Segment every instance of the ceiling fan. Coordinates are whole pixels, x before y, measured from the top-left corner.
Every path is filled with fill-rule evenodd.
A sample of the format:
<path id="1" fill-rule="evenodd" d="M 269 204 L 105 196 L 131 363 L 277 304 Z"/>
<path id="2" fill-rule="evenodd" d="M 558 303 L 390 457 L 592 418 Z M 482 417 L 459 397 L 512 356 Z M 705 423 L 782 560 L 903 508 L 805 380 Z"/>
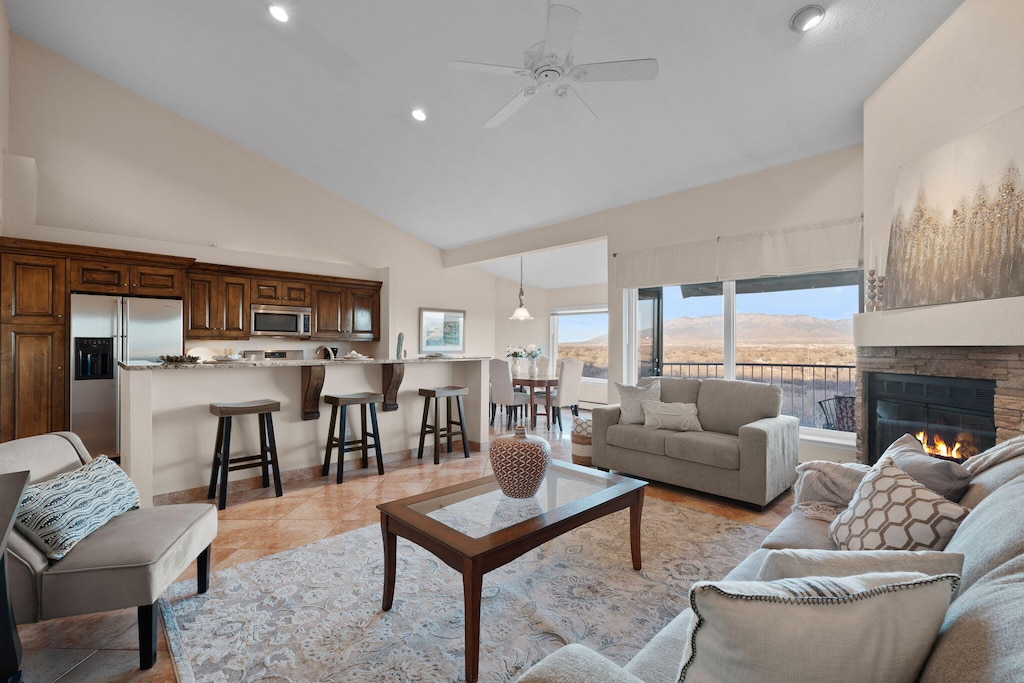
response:
<path id="1" fill-rule="evenodd" d="M 529 48 L 524 55 L 524 68 L 454 60 L 448 65 L 450 69 L 513 76 L 531 77 L 535 82 L 523 89 L 487 121 L 483 126 L 491 128 L 501 125 L 538 93 L 543 90 L 551 91 L 557 97 L 576 101 L 580 109 L 592 123 L 597 117 L 572 86 L 573 82 L 621 81 L 653 80 L 658 72 L 658 61 L 652 58 L 581 64 L 574 64 L 570 45 L 580 17 L 578 10 L 564 5 L 552 4 L 549 9 L 545 39 Z"/>

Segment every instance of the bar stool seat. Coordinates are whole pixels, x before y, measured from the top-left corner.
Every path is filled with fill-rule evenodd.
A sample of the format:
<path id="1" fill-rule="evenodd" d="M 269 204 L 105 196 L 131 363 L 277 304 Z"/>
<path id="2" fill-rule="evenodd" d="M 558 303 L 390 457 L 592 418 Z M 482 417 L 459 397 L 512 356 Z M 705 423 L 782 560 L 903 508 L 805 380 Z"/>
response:
<path id="1" fill-rule="evenodd" d="M 215 497 L 219 483 L 219 494 L 218 509 L 226 510 L 228 475 L 230 471 L 260 467 L 262 471 L 262 484 L 264 488 L 270 487 L 270 471 L 273 471 L 275 491 L 277 497 L 283 496 L 278 458 L 271 414 L 280 410 L 280 402 L 272 399 L 259 399 L 251 401 L 234 403 L 211 403 L 209 407 L 210 413 L 218 417 L 218 426 L 208 496 L 209 500 Z M 230 457 L 230 447 L 232 420 L 234 416 L 257 414 L 259 425 L 260 450 L 258 454 Z"/>
<path id="2" fill-rule="evenodd" d="M 439 464 L 440 444 L 442 438 L 447 440 L 447 453 L 453 453 L 453 436 L 461 436 L 465 459 L 470 457 L 469 443 L 465 428 L 463 404 L 463 397 L 469 394 L 468 388 L 453 386 L 419 389 L 419 395 L 424 397 L 423 416 L 419 441 L 418 458 L 422 458 L 427 434 L 434 434 L 434 464 Z M 440 410 L 440 398 L 446 399 L 446 424 L 442 425 Z M 457 406 L 458 420 L 452 420 L 452 401 L 454 397 Z M 429 424 L 429 413 L 432 400 L 434 405 L 434 424 Z"/>
<path id="3" fill-rule="evenodd" d="M 381 448 L 379 444 L 379 434 L 376 410 L 376 404 L 385 401 L 382 393 L 360 392 L 351 394 L 337 395 L 324 395 L 324 401 L 332 406 L 329 431 L 327 441 L 322 476 L 328 476 L 332 455 L 332 449 L 338 448 L 337 484 L 343 483 L 343 472 L 344 452 L 361 451 L 361 468 L 368 468 L 368 455 L 371 445 L 374 450 L 377 463 L 378 474 L 383 476 L 384 472 Z M 347 407 L 356 405 L 360 406 L 361 435 L 358 439 L 345 440 L 347 416 Z M 367 407 L 369 411 L 371 431 L 367 427 Z M 335 428 L 339 421 L 340 414 L 340 425 L 336 436 Z M 372 437 L 373 442 L 368 441 Z"/>

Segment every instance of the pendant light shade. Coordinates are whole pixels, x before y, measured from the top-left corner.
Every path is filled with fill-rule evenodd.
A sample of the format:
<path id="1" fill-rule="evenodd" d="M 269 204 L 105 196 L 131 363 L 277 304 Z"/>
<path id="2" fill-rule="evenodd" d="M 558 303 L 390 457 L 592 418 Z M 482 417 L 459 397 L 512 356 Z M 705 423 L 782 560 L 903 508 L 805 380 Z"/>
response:
<path id="1" fill-rule="evenodd" d="M 523 256 L 520 259 L 520 277 L 519 300 L 519 305 L 509 319 L 521 321 L 526 320 L 532 320 L 533 318 L 525 307 L 524 302 L 523 275 Z"/>

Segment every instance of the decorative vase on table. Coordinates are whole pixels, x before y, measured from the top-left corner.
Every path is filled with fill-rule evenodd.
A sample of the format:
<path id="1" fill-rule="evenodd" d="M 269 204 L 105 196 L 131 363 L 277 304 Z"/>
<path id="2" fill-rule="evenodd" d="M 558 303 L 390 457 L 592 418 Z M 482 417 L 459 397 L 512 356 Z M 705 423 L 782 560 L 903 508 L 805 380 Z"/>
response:
<path id="1" fill-rule="evenodd" d="M 511 372 L 514 377 L 519 377 L 521 372 L 520 367 L 520 361 L 521 359 L 517 357 L 513 357 L 511 360 Z"/>
<path id="2" fill-rule="evenodd" d="M 517 425 L 514 436 L 496 438 L 490 443 L 489 453 L 491 465 L 500 488 L 505 495 L 511 498 L 529 498 L 536 494 L 551 462 L 551 447 L 544 439 L 534 436 L 526 436 L 524 425 Z"/>
<path id="3" fill-rule="evenodd" d="M 538 359 L 534 357 L 530 357 L 528 360 L 528 371 L 529 377 L 534 378 L 538 377 Z"/>

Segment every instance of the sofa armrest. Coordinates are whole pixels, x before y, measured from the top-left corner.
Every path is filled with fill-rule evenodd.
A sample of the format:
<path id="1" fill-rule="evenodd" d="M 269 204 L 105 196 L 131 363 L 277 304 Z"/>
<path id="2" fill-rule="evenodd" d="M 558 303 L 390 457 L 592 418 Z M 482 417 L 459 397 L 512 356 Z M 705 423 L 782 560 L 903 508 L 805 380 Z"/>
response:
<path id="1" fill-rule="evenodd" d="M 606 449 L 607 443 L 607 430 L 611 425 L 618 424 L 621 413 L 619 403 L 605 406 L 598 406 L 592 409 L 592 458 L 594 467 L 607 467 Z"/>
<path id="2" fill-rule="evenodd" d="M 762 506 L 766 505 L 791 487 L 797 479 L 796 467 L 798 463 L 799 429 L 799 419 L 793 416 L 781 415 L 771 418 L 763 418 L 739 428 L 741 499 Z"/>
<path id="3" fill-rule="evenodd" d="M 533 666 L 518 679 L 517 683 L 644 683 L 641 679 L 629 673 L 605 657 L 582 645 L 576 644 L 569 644 L 552 653 Z"/>

